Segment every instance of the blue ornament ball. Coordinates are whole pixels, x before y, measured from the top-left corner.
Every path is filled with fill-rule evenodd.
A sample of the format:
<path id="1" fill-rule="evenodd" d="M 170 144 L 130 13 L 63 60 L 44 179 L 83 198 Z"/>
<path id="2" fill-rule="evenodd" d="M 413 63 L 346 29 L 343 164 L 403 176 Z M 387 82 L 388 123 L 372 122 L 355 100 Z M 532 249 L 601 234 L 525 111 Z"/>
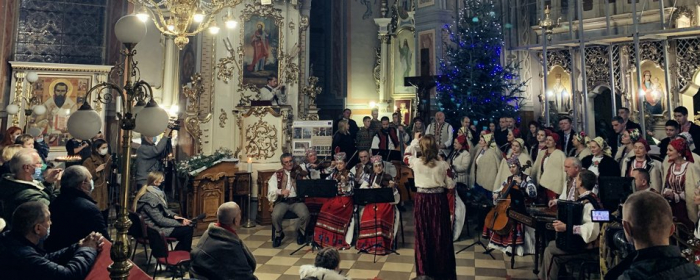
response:
<path id="1" fill-rule="evenodd" d="M 475 16 L 475 17 L 472 18 L 472 22 L 476 23 L 479 22 L 479 18 Z"/>
<path id="2" fill-rule="evenodd" d="M 495 12 L 494 11 L 490 11 L 489 14 L 490 16 L 494 17 L 495 16 Z"/>

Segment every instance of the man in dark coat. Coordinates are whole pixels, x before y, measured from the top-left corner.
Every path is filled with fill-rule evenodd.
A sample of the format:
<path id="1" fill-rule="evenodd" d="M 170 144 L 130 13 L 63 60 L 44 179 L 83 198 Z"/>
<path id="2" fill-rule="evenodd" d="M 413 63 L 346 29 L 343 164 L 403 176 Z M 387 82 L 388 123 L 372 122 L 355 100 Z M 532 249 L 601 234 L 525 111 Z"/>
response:
<path id="1" fill-rule="evenodd" d="M 572 120 L 569 116 L 565 116 L 560 119 L 558 124 L 560 129 L 557 133 L 559 134 L 560 143 L 559 143 L 561 147 L 563 152 L 568 156 L 573 156 L 572 154 L 576 150 L 573 144 L 573 137 L 576 132 L 572 127 Z"/>
<path id="2" fill-rule="evenodd" d="M 93 232 L 97 232 L 109 239 L 107 225 L 95 202 L 90 195 L 94 187 L 91 174 L 84 166 L 76 165 L 67 168 L 64 172 L 61 183 L 62 192 L 50 205 L 49 209 L 52 214 L 51 218 L 53 222 L 52 233 L 43 246 L 47 251 L 52 252 L 68 246 L 77 242 L 85 236 Z"/>
<path id="3" fill-rule="evenodd" d="M 193 278 L 210 280 L 219 279 L 223 280 L 228 279 L 254 280 L 258 278 L 253 275 L 256 268 L 256 261 L 252 254 L 236 233 L 234 226 L 239 226 L 241 219 L 241 208 L 234 202 L 226 202 L 219 207 L 217 213 L 217 223 L 212 223 L 202 236 L 197 245 L 191 252 L 191 263 L 190 274 Z"/>
<path id="4" fill-rule="evenodd" d="M 627 198 L 623 208 L 623 226 L 626 239 L 633 243 L 636 251 L 608 272 L 605 277 L 606 280 L 613 279 L 623 280 L 630 279 L 650 279 L 661 280 L 700 279 L 700 268 L 694 264 L 689 262 L 681 255 L 678 247 L 670 245 L 669 238 L 675 231 L 671 209 L 669 203 L 661 196 L 653 192 L 637 192 Z"/>
<path id="5" fill-rule="evenodd" d="M 663 159 L 667 156 L 667 149 L 670 141 L 675 139 L 679 136 L 680 132 L 680 127 L 678 123 L 674 120 L 668 120 L 665 124 L 665 132 L 667 137 L 661 140 L 662 141 L 658 144 L 660 151 L 660 158 Z"/>
<path id="6" fill-rule="evenodd" d="M 59 169 L 50 169 L 46 171 L 45 180 L 43 183 L 33 179 L 32 175 L 42 166 L 42 162 L 38 153 L 33 149 L 26 148 L 17 152 L 9 162 L 10 170 L 11 174 L 6 174 L 0 181 L 0 199 L 2 207 L 1 217 L 5 219 L 8 225 L 12 225 L 12 214 L 19 205 L 25 202 L 34 201 L 38 201 L 43 203 L 48 206 L 50 202 L 54 200 L 58 193 L 58 188 L 54 189 L 53 184 L 61 178 L 63 171 Z"/>
<path id="7" fill-rule="evenodd" d="M 618 116 L 622 118 L 623 122 L 624 123 L 622 123 L 625 128 L 625 130 L 635 129 L 635 128 L 640 130 L 641 132 L 641 126 L 638 124 L 629 119 L 630 111 L 627 107 L 622 107 L 618 109 Z"/>
<path id="8" fill-rule="evenodd" d="M 19 206 L 13 215 L 12 230 L 0 236 L 0 270 L 3 280 L 35 279 L 70 280 L 84 279 L 89 273 L 103 242 L 102 236 L 98 233 L 92 233 L 76 243 L 53 253 L 46 253 L 39 244 L 49 235 L 51 225 L 50 212 L 46 205 L 37 201 L 31 201 Z"/>
<path id="9" fill-rule="evenodd" d="M 674 118 L 678 123 L 680 127 L 680 132 L 688 132 L 696 143 L 700 137 L 700 126 L 699 126 L 688 120 L 688 109 L 682 106 L 674 108 Z M 691 152 L 698 154 L 700 154 L 700 145 L 696 145 L 696 149 Z"/>

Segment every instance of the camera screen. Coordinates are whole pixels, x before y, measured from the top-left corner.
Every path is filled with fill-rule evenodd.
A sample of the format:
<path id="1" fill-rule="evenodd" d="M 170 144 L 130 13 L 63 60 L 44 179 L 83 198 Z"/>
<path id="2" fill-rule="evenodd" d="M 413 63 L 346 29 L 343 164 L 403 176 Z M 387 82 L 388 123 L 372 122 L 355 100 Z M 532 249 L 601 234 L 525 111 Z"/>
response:
<path id="1" fill-rule="evenodd" d="M 594 222 L 609 222 L 610 220 L 610 212 L 607 210 L 592 210 L 591 215 L 593 223 Z"/>

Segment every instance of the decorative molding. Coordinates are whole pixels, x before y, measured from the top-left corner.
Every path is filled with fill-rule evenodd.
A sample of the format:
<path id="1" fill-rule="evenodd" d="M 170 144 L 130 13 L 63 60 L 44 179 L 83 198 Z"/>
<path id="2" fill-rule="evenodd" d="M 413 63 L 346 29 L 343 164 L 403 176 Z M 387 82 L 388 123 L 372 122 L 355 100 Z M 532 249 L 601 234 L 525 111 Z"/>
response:
<path id="1" fill-rule="evenodd" d="M 291 20 L 288 24 L 288 26 L 290 30 L 290 34 L 294 34 L 295 27 L 296 27 L 294 22 L 292 21 Z"/>
<path id="2" fill-rule="evenodd" d="M 676 28 L 678 28 L 678 20 L 679 20 L 681 16 L 685 16 L 690 19 L 690 26 L 696 26 L 696 21 L 693 10 L 686 6 L 680 6 L 676 10 L 671 17 L 670 22 Z"/>
<path id="3" fill-rule="evenodd" d="M 691 39 L 682 39 L 676 40 L 676 62 L 671 64 L 669 68 L 676 76 L 676 82 L 679 89 L 684 90 L 689 85 L 693 83 L 692 79 L 696 72 L 700 63 L 700 39 L 695 38 Z"/>
<path id="4" fill-rule="evenodd" d="M 223 110 L 225 109 L 221 108 L 219 119 L 219 126 L 222 128 L 224 128 L 226 124 L 227 118 L 228 120 L 227 113 Z"/>
<path id="5" fill-rule="evenodd" d="M 594 46 L 585 48 L 586 54 L 586 68 L 587 84 L 589 91 L 600 85 L 605 85 L 610 88 L 611 81 L 609 80 L 610 76 L 609 64 L 608 47 L 606 46 Z"/>
<path id="6" fill-rule="evenodd" d="M 245 133 L 245 138 L 247 143 L 245 147 L 246 154 L 249 156 L 259 160 L 272 158 L 278 146 L 277 138 L 278 134 L 277 128 L 260 119 L 254 124 L 247 126 Z"/>
<path id="7" fill-rule="evenodd" d="M 266 106 L 253 106 L 255 107 L 250 107 L 248 111 L 241 116 L 245 118 L 252 116 L 250 115 L 261 118 L 267 114 L 269 114 L 275 117 L 279 117 L 283 115 L 282 114 L 275 111 L 272 107 Z"/>
<path id="8" fill-rule="evenodd" d="M 380 48 L 375 48 L 375 64 L 373 70 L 373 76 L 377 93 L 379 93 L 380 89 L 381 79 L 381 48 L 379 47 Z"/>
<path id="9" fill-rule="evenodd" d="M 309 25 L 309 18 L 310 17 L 302 15 L 304 16 L 301 16 L 300 29 L 300 31 L 306 31 L 308 29 Z"/>

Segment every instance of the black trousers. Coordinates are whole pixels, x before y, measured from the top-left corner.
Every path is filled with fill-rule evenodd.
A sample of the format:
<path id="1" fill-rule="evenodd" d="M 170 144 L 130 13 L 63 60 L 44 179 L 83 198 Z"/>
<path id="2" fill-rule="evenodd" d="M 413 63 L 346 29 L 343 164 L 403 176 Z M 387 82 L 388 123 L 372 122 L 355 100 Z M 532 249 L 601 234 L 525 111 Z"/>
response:
<path id="1" fill-rule="evenodd" d="M 175 248 L 175 250 L 182 251 L 191 251 L 191 248 L 193 236 L 193 227 L 189 226 L 183 226 L 179 227 L 175 227 L 169 237 L 173 237 L 177 239 L 178 243 Z"/>

